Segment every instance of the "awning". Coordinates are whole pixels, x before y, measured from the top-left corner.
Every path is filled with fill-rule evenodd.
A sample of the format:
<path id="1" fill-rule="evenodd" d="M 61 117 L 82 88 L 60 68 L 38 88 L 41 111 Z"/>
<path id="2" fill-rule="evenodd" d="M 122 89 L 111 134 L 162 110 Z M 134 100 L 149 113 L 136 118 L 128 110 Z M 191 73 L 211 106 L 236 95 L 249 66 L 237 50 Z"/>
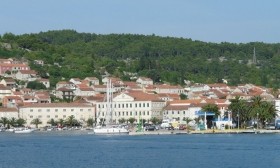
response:
<path id="1" fill-rule="evenodd" d="M 200 111 L 196 111 L 195 114 L 195 115 L 200 116 L 206 116 L 204 115 L 209 116 L 215 116 L 215 113 L 213 112 L 206 112 L 199 110 Z"/>

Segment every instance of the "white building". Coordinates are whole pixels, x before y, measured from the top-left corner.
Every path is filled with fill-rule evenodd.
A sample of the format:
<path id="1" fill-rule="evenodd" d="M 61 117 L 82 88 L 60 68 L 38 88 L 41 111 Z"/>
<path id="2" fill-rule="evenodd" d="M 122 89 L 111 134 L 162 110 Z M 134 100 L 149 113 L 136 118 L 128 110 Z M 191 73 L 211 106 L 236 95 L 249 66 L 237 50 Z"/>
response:
<path id="1" fill-rule="evenodd" d="M 139 77 L 136 81 L 136 82 L 139 86 L 144 87 L 148 85 L 153 85 L 153 80 L 149 78 L 143 77 Z"/>
<path id="2" fill-rule="evenodd" d="M 126 119 L 126 120 L 130 118 L 135 118 L 138 123 L 140 119 L 142 119 L 141 118 L 146 120 L 147 121 L 151 119 L 152 117 L 156 117 L 161 119 L 162 117 L 161 113 L 164 106 L 165 106 L 165 102 L 161 100 L 155 95 L 151 95 L 144 93 L 140 91 L 132 91 L 125 93 L 121 93 L 117 95 L 113 98 L 112 105 L 112 109 L 113 113 L 112 118 L 113 122 L 118 123 L 118 120 L 122 118 Z M 107 103 L 108 102 L 105 101 L 101 102 L 97 102 L 96 105 L 97 119 L 106 118 L 107 107 Z"/>
<path id="3" fill-rule="evenodd" d="M 86 120 L 90 118 L 95 118 L 95 107 L 93 106 L 80 103 L 48 103 L 44 104 L 32 104 L 23 106 L 19 108 L 19 117 L 24 119 L 27 121 L 27 125 L 30 125 L 31 121 L 36 118 L 39 118 L 42 122 L 42 124 L 38 126 L 40 127 L 48 125 L 47 121 L 48 122 L 51 119 L 58 120 L 60 119 L 67 120 L 68 117 L 72 115 L 74 116 L 76 120 L 80 121 L 84 125 L 86 125 Z"/>
<path id="4" fill-rule="evenodd" d="M 9 119 L 13 118 L 18 119 L 18 109 L 16 108 L 0 108 L 0 118 L 5 117 L 8 119 Z"/>

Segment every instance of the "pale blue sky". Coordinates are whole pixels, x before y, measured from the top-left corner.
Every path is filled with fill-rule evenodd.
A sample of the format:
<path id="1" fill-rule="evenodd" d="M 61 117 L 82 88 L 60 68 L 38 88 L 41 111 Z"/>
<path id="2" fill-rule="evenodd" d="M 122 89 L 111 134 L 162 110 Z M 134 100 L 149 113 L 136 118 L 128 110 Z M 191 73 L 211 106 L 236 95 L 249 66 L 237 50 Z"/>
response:
<path id="1" fill-rule="evenodd" d="M 280 43 L 280 0 L 0 0 L 0 35 L 9 32 L 16 34 L 35 33 L 42 31 L 68 29 L 73 29 L 79 32 L 83 32 L 100 34 L 121 33 L 142 34 L 149 35 L 153 34 L 161 36 L 167 36 L 189 38 L 209 42 L 224 42 L 245 43 L 258 41 L 270 43 Z"/>

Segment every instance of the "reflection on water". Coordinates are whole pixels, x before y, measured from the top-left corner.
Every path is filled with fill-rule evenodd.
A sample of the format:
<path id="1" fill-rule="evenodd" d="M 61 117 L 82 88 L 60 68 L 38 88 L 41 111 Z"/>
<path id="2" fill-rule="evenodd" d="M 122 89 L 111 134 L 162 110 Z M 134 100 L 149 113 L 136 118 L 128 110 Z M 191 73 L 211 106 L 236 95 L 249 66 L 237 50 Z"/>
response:
<path id="1" fill-rule="evenodd" d="M 46 167 L 59 168 L 63 167 L 72 168 L 103 167 L 148 167 L 189 167 L 187 168 L 198 167 L 230 167 L 234 168 L 239 167 L 260 167 L 264 168 L 269 167 L 278 167 L 280 163 L 279 159 L 280 149 L 280 134 L 249 134 L 199 135 L 169 135 L 137 136 L 104 136 L 88 135 L 87 132 L 75 131 L 69 132 L 51 132 L 28 134 L 23 135 L 8 133 L 0 133 L 0 168 L 14 168 L 18 167 L 25 168 L 48 168 Z"/>

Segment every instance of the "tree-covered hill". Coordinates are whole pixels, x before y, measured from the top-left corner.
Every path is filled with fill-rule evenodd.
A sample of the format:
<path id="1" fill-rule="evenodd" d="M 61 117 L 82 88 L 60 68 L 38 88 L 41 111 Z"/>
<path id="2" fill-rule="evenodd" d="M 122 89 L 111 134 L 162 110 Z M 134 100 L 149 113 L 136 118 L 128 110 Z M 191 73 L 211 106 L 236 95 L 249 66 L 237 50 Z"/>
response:
<path id="1" fill-rule="evenodd" d="M 68 79 L 72 77 L 78 77 L 83 78 L 87 76 L 95 76 L 99 77 L 107 71 L 111 74 L 122 78 L 128 81 L 130 76 L 126 72 L 136 73 L 140 76 L 146 76 L 151 78 L 156 82 L 169 82 L 175 84 L 183 84 L 183 80 L 188 80 L 203 83 L 210 83 L 219 82 L 224 78 L 232 85 L 244 83 L 251 83 L 265 86 L 278 88 L 280 85 L 280 44 L 269 44 L 258 42 L 242 44 L 226 43 L 208 43 L 200 41 L 194 41 L 190 39 L 167 37 L 151 36 L 128 34 L 118 34 L 102 35 L 86 33 L 79 33 L 73 30 L 62 30 L 58 31 L 51 31 L 34 34 L 15 35 L 8 32 L 0 37 L 1 44 L 11 44 L 12 48 L 0 47 L 0 58 L 7 58 L 14 57 L 19 59 L 24 58 L 30 61 L 31 67 L 39 72 L 42 76 L 46 77 L 48 73 L 53 84 L 62 79 Z M 36 59 L 44 60 L 46 65 L 42 67 L 37 66 L 31 63 Z M 255 47 L 257 62 L 252 62 Z"/>

